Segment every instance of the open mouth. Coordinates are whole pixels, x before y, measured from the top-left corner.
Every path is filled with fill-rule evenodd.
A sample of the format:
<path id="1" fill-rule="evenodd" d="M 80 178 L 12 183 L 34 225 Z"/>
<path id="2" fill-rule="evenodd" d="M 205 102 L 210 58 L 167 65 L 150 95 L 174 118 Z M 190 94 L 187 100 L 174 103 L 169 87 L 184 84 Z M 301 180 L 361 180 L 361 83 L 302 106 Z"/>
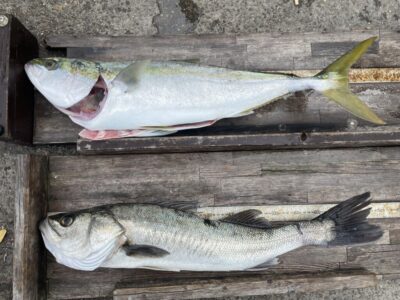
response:
<path id="1" fill-rule="evenodd" d="M 100 75 L 97 81 L 93 87 L 88 95 L 81 100 L 75 104 L 68 108 L 60 108 L 60 110 L 67 114 L 76 118 L 79 118 L 84 120 L 88 120 L 92 119 L 98 115 L 104 106 L 107 96 L 108 92 L 107 85 L 101 75 Z"/>

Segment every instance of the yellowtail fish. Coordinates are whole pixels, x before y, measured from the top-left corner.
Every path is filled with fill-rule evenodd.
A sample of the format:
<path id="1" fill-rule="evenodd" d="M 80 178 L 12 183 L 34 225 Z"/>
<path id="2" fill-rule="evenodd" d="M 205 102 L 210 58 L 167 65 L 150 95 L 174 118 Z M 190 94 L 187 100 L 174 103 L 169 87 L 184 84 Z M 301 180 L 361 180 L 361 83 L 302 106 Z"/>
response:
<path id="1" fill-rule="evenodd" d="M 376 124 L 385 123 L 355 95 L 348 89 L 348 70 L 377 38 L 373 37 L 360 43 L 319 73 L 313 77 L 301 78 L 286 74 L 250 72 L 179 62 L 136 61 L 132 62 L 96 62 L 84 60 L 64 58 L 39 58 L 31 61 L 25 65 L 25 70 L 35 87 L 58 109 L 69 116 L 73 122 L 85 128 L 79 135 L 89 139 L 105 139 L 135 136 L 154 136 L 171 134 L 180 130 L 203 127 L 211 125 L 220 119 L 238 117 L 253 113 L 254 109 L 269 103 L 288 93 L 311 89 L 318 91 L 354 115 Z"/>
<path id="2" fill-rule="evenodd" d="M 91 271 L 99 267 L 116 268 L 139 268 L 170 271 L 219 271 L 260 270 L 278 264 L 277 256 L 307 245 L 327 246 L 371 242 L 382 236 L 382 230 L 377 226 L 369 224 L 366 219 L 372 208 L 366 208 L 370 203 L 370 193 L 365 193 L 344 201 L 312 220 L 272 227 L 264 218 L 258 216 L 262 213 L 257 210 L 246 210 L 219 220 L 213 220 L 202 218 L 195 214 L 173 205 L 165 206 L 145 204 L 121 204 L 104 206 L 73 212 L 55 214 L 49 216 L 41 222 L 40 229 L 45 245 L 59 263 L 75 269 Z"/>

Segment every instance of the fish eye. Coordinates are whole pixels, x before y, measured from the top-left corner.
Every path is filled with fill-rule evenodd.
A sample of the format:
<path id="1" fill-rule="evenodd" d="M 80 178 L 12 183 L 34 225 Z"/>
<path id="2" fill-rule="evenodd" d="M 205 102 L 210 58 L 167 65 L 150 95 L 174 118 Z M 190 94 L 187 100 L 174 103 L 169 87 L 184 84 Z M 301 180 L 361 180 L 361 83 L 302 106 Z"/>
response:
<path id="1" fill-rule="evenodd" d="M 58 66 L 58 65 L 57 61 L 50 59 L 48 60 L 46 60 L 44 64 L 45 67 L 49 70 L 55 70 Z"/>
<path id="2" fill-rule="evenodd" d="M 69 214 L 62 216 L 59 220 L 59 224 L 64 227 L 68 227 L 73 224 L 74 220 L 75 220 L 75 216 L 71 214 Z"/>

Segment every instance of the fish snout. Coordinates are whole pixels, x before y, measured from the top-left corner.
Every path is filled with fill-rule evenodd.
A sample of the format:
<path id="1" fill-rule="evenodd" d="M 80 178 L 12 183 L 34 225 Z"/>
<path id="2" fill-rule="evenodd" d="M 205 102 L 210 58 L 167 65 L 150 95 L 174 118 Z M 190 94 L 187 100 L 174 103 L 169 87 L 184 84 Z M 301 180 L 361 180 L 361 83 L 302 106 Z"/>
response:
<path id="1" fill-rule="evenodd" d="M 35 79 L 36 81 L 38 80 L 42 77 L 45 71 L 45 68 L 42 66 L 35 64 L 33 62 L 29 62 L 24 65 L 25 71 L 30 79 L 34 81 Z"/>

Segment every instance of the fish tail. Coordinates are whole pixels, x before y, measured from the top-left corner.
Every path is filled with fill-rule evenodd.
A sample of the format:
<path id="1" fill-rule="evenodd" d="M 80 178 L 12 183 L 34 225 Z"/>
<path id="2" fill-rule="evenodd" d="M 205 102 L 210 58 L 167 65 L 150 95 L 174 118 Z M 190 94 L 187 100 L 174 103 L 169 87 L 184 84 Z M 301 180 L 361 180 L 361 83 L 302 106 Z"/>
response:
<path id="1" fill-rule="evenodd" d="M 385 124 L 385 122 L 380 118 L 364 103 L 354 94 L 349 89 L 349 82 L 348 73 L 350 68 L 367 50 L 373 43 L 377 37 L 373 37 L 361 42 L 348 52 L 336 60 L 314 77 L 315 78 L 329 81 L 327 84 L 315 89 L 354 115 L 360 118 L 376 124 Z"/>
<path id="2" fill-rule="evenodd" d="M 353 197 L 340 203 L 312 220 L 312 223 L 319 222 L 322 224 L 330 224 L 327 228 L 329 238 L 324 242 L 330 245 L 342 245 L 371 242 L 380 238 L 383 233 L 380 227 L 372 224 L 368 223 L 367 218 L 370 212 L 371 208 L 366 208 L 370 203 L 370 193 L 368 192 Z"/>

